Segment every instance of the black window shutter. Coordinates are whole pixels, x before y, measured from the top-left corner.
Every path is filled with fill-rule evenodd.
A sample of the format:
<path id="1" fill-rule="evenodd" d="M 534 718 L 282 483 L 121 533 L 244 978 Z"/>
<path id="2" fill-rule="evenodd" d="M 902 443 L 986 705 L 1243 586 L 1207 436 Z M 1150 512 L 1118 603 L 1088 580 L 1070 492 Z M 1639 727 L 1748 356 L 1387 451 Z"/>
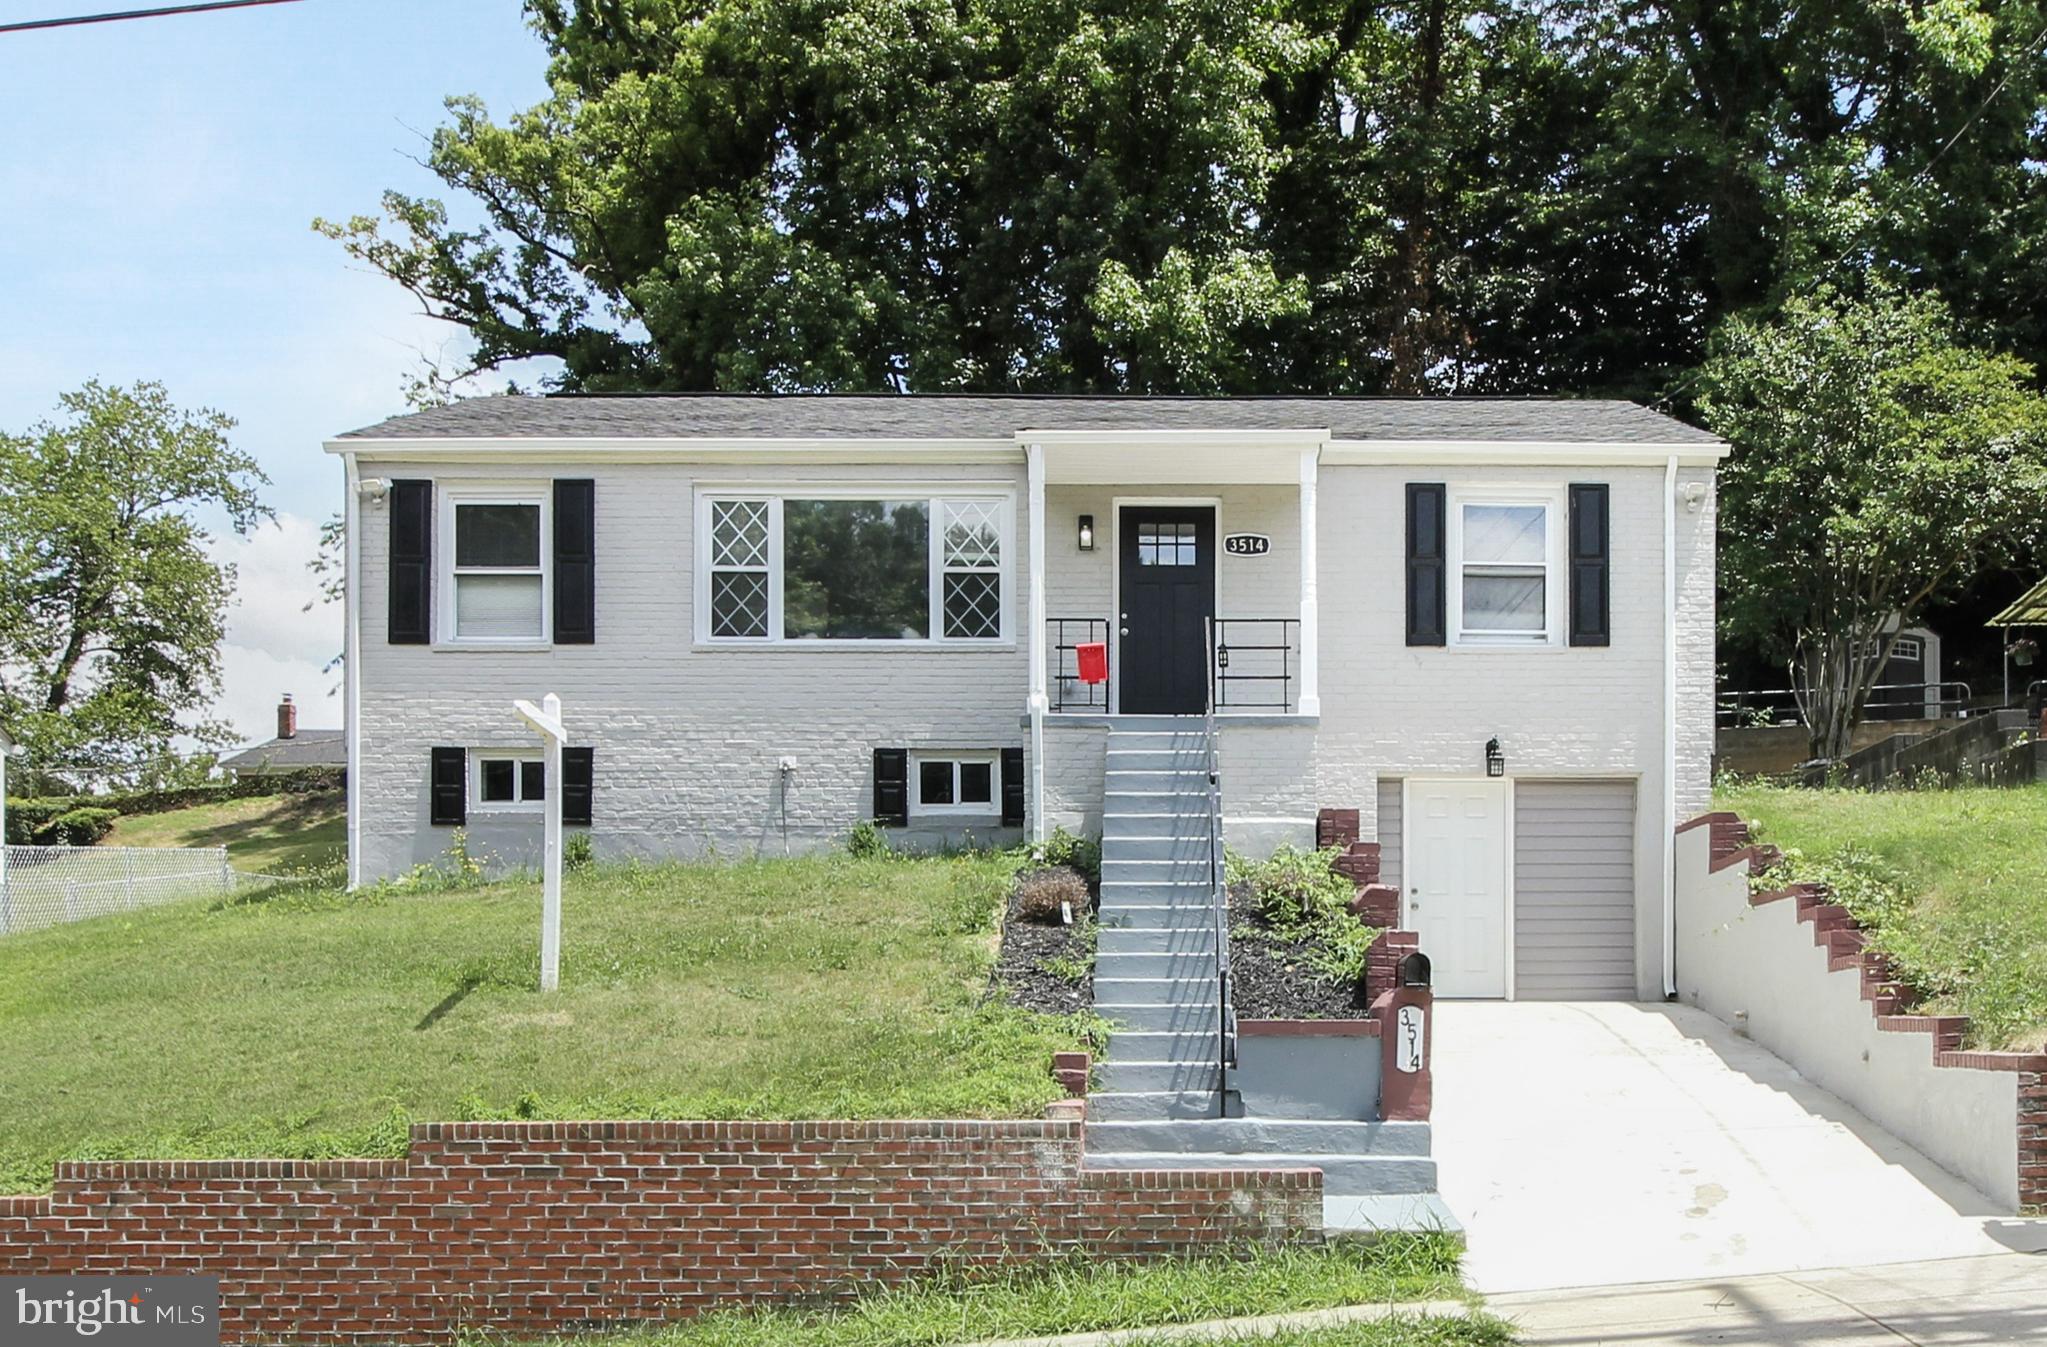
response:
<path id="1" fill-rule="evenodd" d="M 564 747 L 562 764 L 563 780 L 561 786 L 564 824 L 590 826 L 593 822 L 594 749 L 586 746 Z"/>
<path id="2" fill-rule="evenodd" d="M 431 750 L 431 823 L 435 825 L 462 826 L 466 821 L 466 750 L 460 747 L 436 747 Z"/>
<path id="3" fill-rule="evenodd" d="M 1443 646 L 1446 642 L 1446 486 L 1440 483 L 1409 483 L 1406 487 L 1406 645 L 1411 646 Z"/>
<path id="4" fill-rule="evenodd" d="M 873 751 L 873 820 L 882 825 L 906 826 L 908 822 L 908 750 L 901 748 L 878 748 Z"/>
<path id="5" fill-rule="evenodd" d="M 1023 749 L 1019 747 L 1002 748 L 1000 755 L 1000 768 L 1002 783 L 1002 824 L 1009 826 L 1021 826 L 1025 821 L 1026 798 Z"/>
<path id="6" fill-rule="evenodd" d="M 1574 484 L 1569 487 L 1569 577 L 1570 599 L 1569 643 L 1573 646 L 1602 647 L 1610 645 L 1610 542 L 1609 487 L 1605 484 Z"/>
<path id="7" fill-rule="evenodd" d="M 595 641 L 594 527 L 594 480 L 567 479 L 554 482 L 553 544 L 554 558 L 553 641 L 557 644 L 589 644 Z"/>
<path id="8" fill-rule="evenodd" d="M 433 482 L 419 480 L 393 481 L 390 491 L 387 638 L 390 644 L 426 644 L 431 642 L 432 545 Z"/>

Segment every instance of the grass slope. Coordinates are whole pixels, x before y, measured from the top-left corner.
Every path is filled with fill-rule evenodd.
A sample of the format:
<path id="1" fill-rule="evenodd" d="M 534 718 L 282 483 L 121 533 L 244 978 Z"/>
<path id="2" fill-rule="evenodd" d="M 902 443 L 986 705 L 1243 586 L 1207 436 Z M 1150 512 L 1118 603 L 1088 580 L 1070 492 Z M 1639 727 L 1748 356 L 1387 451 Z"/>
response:
<path id="1" fill-rule="evenodd" d="M 1873 792 L 1798 789 L 1745 785 L 1721 791 L 1715 803 L 1757 823 L 1762 839 L 1801 854 L 1792 867 L 1814 874 L 1829 870 L 1878 879 L 1878 884 L 1843 883 L 1844 897 L 1873 931 L 1876 946 L 1896 955 L 1914 982 L 1932 995 L 1930 1010 L 1973 1017 L 1973 1047 L 2031 1049 L 2047 1044 L 2047 784 L 2011 789 L 1971 787 L 1950 790 Z"/>
<path id="2" fill-rule="evenodd" d="M 1075 1024 L 981 1002 L 997 910 L 1012 862 L 1000 857 L 859 860 L 840 856 L 720 865 L 603 868 L 572 876 L 565 887 L 562 992 L 549 998 L 536 992 L 540 889 L 529 881 L 434 892 L 304 893 L 226 907 L 189 902 L 0 940 L 0 1192 L 46 1189 L 57 1157 L 397 1154 L 410 1117 L 715 1117 L 1034 1116 L 1057 1092 L 1046 1072 L 1050 1052 L 1080 1045 Z"/>
<path id="3" fill-rule="evenodd" d="M 120 818 L 103 844 L 110 846 L 159 847 L 226 847 L 235 869 L 262 874 L 289 874 L 326 868 L 345 859 L 345 792 L 331 791 L 240 799 L 153 814 Z"/>
<path id="4" fill-rule="evenodd" d="M 921 1347 L 1092 1331 L 1162 1329 L 1176 1324 L 1343 1306 L 1433 1299 L 1456 1300 L 1466 1296 L 1457 1272 L 1460 1244 L 1448 1236 L 1394 1234 L 1370 1242 L 1344 1241 L 1320 1249 L 1272 1249 L 1247 1258 L 1166 1259 L 1147 1263 L 1095 1263 L 1081 1259 L 877 1291 L 836 1310 L 773 1309 L 716 1312 L 694 1320 L 601 1339 L 621 1347 Z M 1420 1347 L 1424 1344 L 1505 1344 L 1510 1338 L 1497 1319 L 1405 1316 L 1394 1320 L 1257 1338 L 1268 1347 Z"/>

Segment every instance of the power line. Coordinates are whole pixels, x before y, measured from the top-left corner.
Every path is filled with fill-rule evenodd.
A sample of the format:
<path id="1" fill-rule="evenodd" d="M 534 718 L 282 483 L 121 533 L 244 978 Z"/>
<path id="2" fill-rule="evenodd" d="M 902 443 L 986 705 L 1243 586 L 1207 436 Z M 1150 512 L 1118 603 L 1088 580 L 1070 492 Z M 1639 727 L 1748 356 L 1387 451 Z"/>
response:
<path id="1" fill-rule="evenodd" d="M 297 2 L 297 0 L 207 0 L 203 3 L 191 3 L 134 10 L 0 24 L 0 34 L 94 24 L 136 19 L 151 18 Z"/>

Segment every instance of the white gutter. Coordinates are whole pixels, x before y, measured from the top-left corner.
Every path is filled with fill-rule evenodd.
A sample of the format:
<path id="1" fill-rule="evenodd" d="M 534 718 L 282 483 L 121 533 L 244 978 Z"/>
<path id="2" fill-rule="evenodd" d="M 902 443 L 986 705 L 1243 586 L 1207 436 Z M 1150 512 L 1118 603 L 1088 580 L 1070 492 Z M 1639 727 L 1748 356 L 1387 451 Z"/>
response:
<path id="1" fill-rule="evenodd" d="M 360 826 L 361 822 L 359 577 L 360 569 L 359 473 L 355 454 L 344 454 L 345 479 L 345 573 L 344 690 L 346 790 L 347 880 L 351 891 L 361 884 Z"/>
<path id="2" fill-rule="evenodd" d="M 1676 961 L 1675 846 L 1676 812 L 1678 657 L 1676 555 L 1678 454 L 1670 455 L 1665 470 L 1665 514 L 1663 535 L 1664 627 L 1663 821 L 1661 841 L 1663 905 L 1662 960 L 1665 997 L 1676 997 Z"/>
<path id="3" fill-rule="evenodd" d="M 1033 842 L 1046 839 L 1044 800 L 1044 720 L 1048 709 L 1047 676 L 1045 653 L 1045 606 L 1046 472 L 1045 449 L 1033 443 L 1024 445 L 1027 465 L 1029 533 L 1028 544 L 1028 619 L 1027 646 L 1030 663 L 1028 679 L 1028 708 L 1030 720 L 1028 779 L 1029 832 Z"/>

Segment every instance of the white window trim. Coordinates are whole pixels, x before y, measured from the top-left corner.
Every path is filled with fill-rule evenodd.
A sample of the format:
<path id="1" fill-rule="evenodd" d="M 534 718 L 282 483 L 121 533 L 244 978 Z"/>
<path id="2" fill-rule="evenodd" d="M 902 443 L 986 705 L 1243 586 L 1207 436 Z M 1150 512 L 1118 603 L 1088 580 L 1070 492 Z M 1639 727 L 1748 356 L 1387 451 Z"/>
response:
<path id="1" fill-rule="evenodd" d="M 932 649 L 996 650 L 1014 647 L 1016 640 L 1016 507 L 1014 489 L 971 483 L 901 483 L 885 481 L 820 485 L 782 483 L 700 487 L 694 512 L 695 558 L 693 640 L 704 649 L 873 650 Z M 783 503 L 788 499 L 893 500 L 925 501 L 930 521 L 927 558 L 928 628 L 932 635 L 920 638 L 789 638 L 784 633 Z M 768 505 L 768 635 L 759 637 L 714 636 L 711 632 L 711 521 L 713 504 L 722 501 L 766 501 Z M 996 568 L 1001 590 L 999 635 L 992 637 L 947 637 L 943 633 L 945 503 L 970 502 L 997 504 L 1000 554 Z"/>
<path id="2" fill-rule="evenodd" d="M 491 814 L 529 814 L 541 812 L 545 806 L 545 799 L 528 801 L 523 798 L 523 763 L 544 761 L 541 752 L 527 749 L 471 748 L 468 754 L 468 807 L 470 811 Z M 514 792 L 521 797 L 511 801 L 484 801 L 482 764 L 486 761 L 508 760 L 521 765 L 514 770 Z M 544 788 L 552 788 L 552 783 L 544 783 Z"/>
<path id="3" fill-rule="evenodd" d="M 1450 489 L 1446 525 L 1446 543 L 1449 646 L 1477 650 L 1543 650 L 1564 648 L 1567 578 L 1565 492 L 1561 487 L 1472 487 Z M 1463 514 L 1466 506 L 1542 506 L 1545 510 L 1544 610 L 1545 630 L 1540 635 L 1473 632 L 1464 630 L 1463 587 L 1464 583 Z"/>
<path id="4" fill-rule="evenodd" d="M 955 816 L 1000 817 L 1004 792 L 1000 750 L 918 750 L 910 754 L 908 792 L 910 817 L 936 817 Z M 927 805 L 920 802 L 922 766 L 935 762 L 952 763 L 955 799 L 959 794 L 959 764 L 964 763 L 988 763 L 991 769 L 991 799 L 987 802 Z"/>
<path id="5" fill-rule="evenodd" d="M 436 646 L 468 649 L 536 649 L 552 647 L 553 569 L 552 484 L 539 482 L 504 483 L 443 483 L 436 493 Z M 531 505 L 539 508 L 540 633 L 536 636 L 498 637 L 459 636 L 457 628 L 455 543 L 457 507 L 461 505 Z M 459 574 L 531 575 L 530 568 L 469 568 L 461 568 Z"/>

